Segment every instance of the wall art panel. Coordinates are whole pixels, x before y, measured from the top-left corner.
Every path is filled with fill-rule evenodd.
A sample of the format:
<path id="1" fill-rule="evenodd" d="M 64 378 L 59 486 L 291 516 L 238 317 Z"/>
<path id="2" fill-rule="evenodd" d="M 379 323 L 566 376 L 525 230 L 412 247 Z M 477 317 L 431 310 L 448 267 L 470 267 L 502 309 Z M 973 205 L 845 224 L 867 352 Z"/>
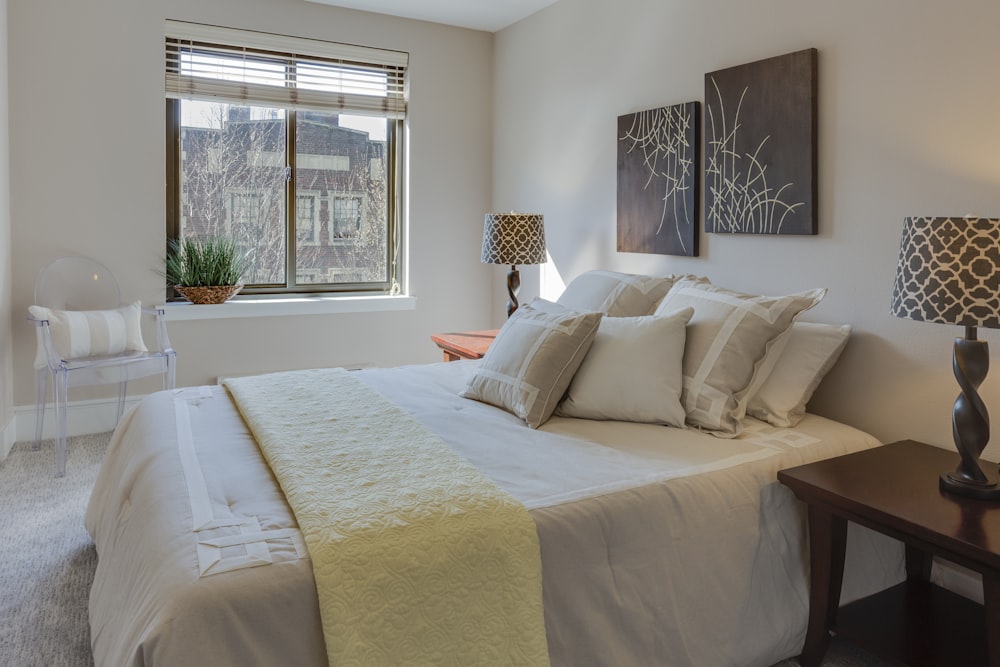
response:
<path id="1" fill-rule="evenodd" d="M 698 255 L 699 151 L 699 102 L 690 102 L 618 116 L 617 201 L 617 249 L 621 252 L 630 252 L 693 256 Z"/>
<path id="2" fill-rule="evenodd" d="M 817 52 L 815 48 L 801 51 L 705 74 L 705 232 L 761 234 L 817 234 Z"/>

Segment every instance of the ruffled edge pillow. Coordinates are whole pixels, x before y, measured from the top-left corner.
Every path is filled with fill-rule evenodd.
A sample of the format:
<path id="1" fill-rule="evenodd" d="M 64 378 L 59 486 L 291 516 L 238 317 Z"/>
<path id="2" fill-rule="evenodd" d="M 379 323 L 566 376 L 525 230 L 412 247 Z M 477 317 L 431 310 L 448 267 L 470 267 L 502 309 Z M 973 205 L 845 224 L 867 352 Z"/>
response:
<path id="1" fill-rule="evenodd" d="M 557 303 L 569 308 L 582 311 L 600 311 L 611 317 L 621 317 L 644 316 L 652 313 L 659 302 L 679 278 L 673 276 L 657 277 L 597 269 L 584 272 L 573 279 L 558 298 Z"/>
<path id="2" fill-rule="evenodd" d="M 66 361 L 94 356 L 115 355 L 127 352 L 147 352 L 141 333 L 141 302 L 137 301 L 115 309 L 83 311 L 57 310 L 35 305 L 29 306 L 29 312 L 33 318 L 48 321 L 52 340 L 60 359 Z M 48 364 L 43 346 L 39 344 L 34 368 L 42 368 Z"/>
<path id="3" fill-rule="evenodd" d="M 695 311 L 691 307 L 673 313 L 634 317 L 606 317 L 602 320 L 588 352 L 570 384 L 566 397 L 556 409 L 556 415 L 588 419 L 664 424 L 683 428 L 686 414 L 681 403 L 683 362 L 686 326 Z"/>
<path id="4" fill-rule="evenodd" d="M 837 362 L 848 342 L 852 326 L 817 323 L 795 322 L 790 330 L 785 347 L 770 365 L 761 367 L 760 374 L 768 374 L 757 391 L 751 395 L 747 404 L 747 414 L 767 422 L 774 426 L 786 428 L 796 426 L 804 417 L 808 402 L 825 376 Z"/>
<path id="5" fill-rule="evenodd" d="M 513 312 L 500 330 L 461 395 L 500 407 L 523 419 L 530 428 L 538 428 L 551 416 L 587 353 L 603 317 L 602 312 L 581 312 L 539 298 Z"/>
<path id="6" fill-rule="evenodd" d="M 826 293 L 826 289 L 816 289 L 785 296 L 772 297 L 747 294 L 713 285 L 703 280 L 686 279 L 677 282 L 658 305 L 656 313 L 665 313 L 692 306 L 694 313 L 688 325 L 683 365 L 683 389 L 682 400 L 689 424 L 712 431 L 717 435 L 732 437 L 741 431 L 748 393 L 760 364 L 773 341 L 790 327 L 799 314 L 817 304 Z"/>

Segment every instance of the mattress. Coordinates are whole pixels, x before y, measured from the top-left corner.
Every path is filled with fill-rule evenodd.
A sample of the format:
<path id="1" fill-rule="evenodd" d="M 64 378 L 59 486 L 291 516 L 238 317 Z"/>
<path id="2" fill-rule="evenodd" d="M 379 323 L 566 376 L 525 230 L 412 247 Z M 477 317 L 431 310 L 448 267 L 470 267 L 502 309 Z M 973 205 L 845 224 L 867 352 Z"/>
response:
<path id="1" fill-rule="evenodd" d="M 809 612 L 805 508 L 775 478 L 778 469 L 879 445 L 874 438 L 854 428 L 811 414 L 793 429 L 778 429 L 747 417 L 741 436 L 725 440 L 693 429 L 553 417 L 539 429 L 530 429 L 508 412 L 457 396 L 478 362 L 459 362 L 357 371 L 358 378 L 396 403 L 528 508 L 537 529 L 541 554 L 545 627 L 552 665 L 770 665 L 800 652 Z M 294 517 L 225 388 L 206 386 L 157 393 L 145 399 L 123 419 L 110 444 L 84 519 L 100 557 L 90 599 L 92 646 L 96 665 L 224 665 L 327 664 L 311 568 Z M 851 525 L 843 597 L 846 602 L 902 580 L 902 548 L 897 542 Z M 415 655 L 412 664 L 428 664 Z"/>

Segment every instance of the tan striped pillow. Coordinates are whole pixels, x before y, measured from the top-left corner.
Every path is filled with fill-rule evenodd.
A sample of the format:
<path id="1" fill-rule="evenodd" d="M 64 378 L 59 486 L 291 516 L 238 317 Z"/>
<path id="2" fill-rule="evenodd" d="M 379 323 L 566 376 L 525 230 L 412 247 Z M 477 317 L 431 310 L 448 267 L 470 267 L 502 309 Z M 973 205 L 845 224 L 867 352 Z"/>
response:
<path id="1" fill-rule="evenodd" d="M 461 395 L 502 408 L 521 418 L 532 428 L 537 428 L 549 418 L 561 399 L 587 353 L 603 316 L 601 312 L 579 312 L 539 298 L 529 304 L 521 306 L 504 324 Z"/>
<path id="2" fill-rule="evenodd" d="M 29 312 L 33 318 L 48 321 L 53 343 L 60 358 L 65 361 L 95 356 L 116 355 L 128 352 L 143 352 L 147 350 L 142 338 L 140 322 L 141 314 L 141 302 L 137 301 L 132 304 L 111 310 L 69 311 L 55 310 L 35 305 L 29 306 Z M 44 350 L 39 346 L 35 362 L 36 369 L 43 367 L 47 364 Z"/>
<path id="3" fill-rule="evenodd" d="M 791 327 L 795 318 L 803 311 L 816 305 L 826 293 L 826 289 L 816 289 L 791 295 L 775 297 L 751 295 L 715 286 L 700 280 L 681 280 L 674 285 L 658 306 L 657 313 L 667 313 L 687 307 L 694 308 L 694 314 L 687 326 L 683 367 L 682 403 L 689 423 L 728 436 L 740 433 L 750 388 L 762 360 L 774 340 Z"/>

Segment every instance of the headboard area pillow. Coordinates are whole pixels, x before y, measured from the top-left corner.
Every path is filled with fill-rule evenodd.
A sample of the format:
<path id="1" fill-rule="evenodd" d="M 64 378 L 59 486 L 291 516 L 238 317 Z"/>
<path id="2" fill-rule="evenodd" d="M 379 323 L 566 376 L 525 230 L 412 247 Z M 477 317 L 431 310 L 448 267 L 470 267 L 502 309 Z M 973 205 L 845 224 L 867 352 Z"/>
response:
<path id="1" fill-rule="evenodd" d="M 768 368 L 766 364 L 760 368 L 760 374 L 766 374 L 766 379 L 750 397 L 747 406 L 747 413 L 776 427 L 792 427 L 799 423 L 805 414 L 807 403 L 822 380 L 839 358 L 849 339 L 851 326 L 818 323 L 796 322 L 791 328 L 784 348 Z M 769 354 L 766 363 L 772 358 Z"/>
<path id="2" fill-rule="evenodd" d="M 589 419 L 653 423 L 684 427 L 685 412 L 681 402 L 683 358 L 686 326 L 694 312 L 692 308 L 687 308 L 663 316 L 605 317 L 601 322 L 590 349 L 570 384 L 566 397 L 557 408 L 557 415 Z"/>
<path id="3" fill-rule="evenodd" d="M 757 370 L 769 347 L 775 339 L 788 329 L 799 314 L 817 304 L 825 296 L 826 289 L 817 289 L 790 295 L 776 297 L 752 295 L 719 287 L 698 279 L 685 279 L 677 282 L 659 304 L 656 313 L 667 313 L 691 307 L 694 313 L 687 327 L 683 367 L 683 401 L 688 423 L 712 431 L 717 435 L 732 436 L 741 432 L 741 419 L 745 414 L 747 396 Z"/>
<path id="4" fill-rule="evenodd" d="M 557 300 L 559 304 L 572 309 L 584 311 L 600 311 L 611 317 L 621 317 L 644 316 L 652 313 L 659 302 L 677 280 L 675 276 L 656 277 L 623 273 L 605 270 L 592 270 L 583 273 L 572 280 Z"/>
<path id="5" fill-rule="evenodd" d="M 561 399 L 589 349 L 603 317 L 603 313 L 573 310 L 541 298 L 517 309 L 501 328 L 461 395 L 500 407 L 523 419 L 530 428 L 537 428 L 549 418 Z"/>

